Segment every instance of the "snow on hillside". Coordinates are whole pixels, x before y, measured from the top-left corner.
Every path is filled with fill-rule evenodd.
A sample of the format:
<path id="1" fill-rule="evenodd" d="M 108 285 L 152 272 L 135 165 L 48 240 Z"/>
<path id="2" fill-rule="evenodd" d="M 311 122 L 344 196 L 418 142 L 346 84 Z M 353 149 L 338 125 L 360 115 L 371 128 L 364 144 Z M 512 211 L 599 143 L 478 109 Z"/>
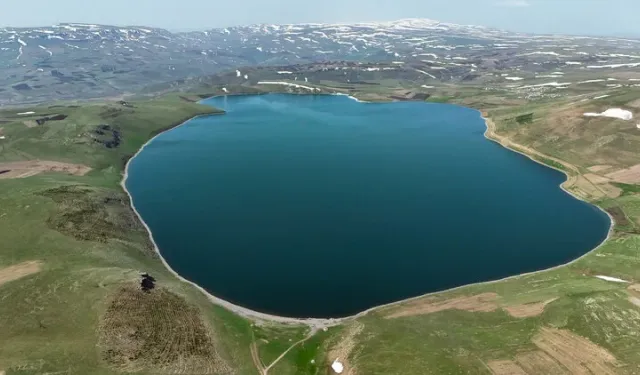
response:
<path id="1" fill-rule="evenodd" d="M 0 28 L 0 63 L 5 73 L 0 79 L 0 102 L 4 99 L 49 97 L 54 93 L 71 99 L 78 95 L 113 95 L 156 84 L 160 85 L 180 79 L 229 72 L 240 82 L 291 77 L 295 80 L 299 65 L 329 62 L 341 62 L 341 66 L 331 67 L 342 73 L 333 75 L 332 79 L 357 80 L 371 80 L 385 77 L 415 80 L 420 85 L 432 86 L 433 81 L 480 83 L 484 84 L 493 77 L 498 77 L 497 82 L 507 83 L 527 91 L 559 90 L 570 84 L 553 82 L 522 86 L 522 80 L 549 78 L 558 81 L 565 72 L 582 70 L 586 72 L 615 71 L 639 67 L 640 41 L 627 39 L 523 34 L 477 26 L 452 24 L 429 19 L 410 18 L 394 21 L 327 24 L 315 23 L 278 25 L 262 24 L 177 33 L 151 27 L 119 26 L 73 23 L 27 28 Z M 275 66 L 280 73 L 265 77 L 256 76 L 247 69 L 257 66 Z M 597 83 L 590 77 L 584 77 L 583 83 Z"/>

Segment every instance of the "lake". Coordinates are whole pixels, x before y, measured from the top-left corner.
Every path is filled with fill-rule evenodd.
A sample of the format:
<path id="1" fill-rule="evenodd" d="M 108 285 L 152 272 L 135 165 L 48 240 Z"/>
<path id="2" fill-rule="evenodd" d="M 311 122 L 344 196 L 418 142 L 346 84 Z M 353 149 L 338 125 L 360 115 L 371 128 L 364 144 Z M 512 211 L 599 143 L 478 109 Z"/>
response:
<path id="1" fill-rule="evenodd" d="M 272 95 L 215 97 L 202 102 L 226 110 L 228 114 L 196 119 L 158 136 L 131 161 L 126 185 L 141 216 L 150 227 L 162 255 L 175 271 L 221 298 L 261 312 L 294 317 L 342 317 L 382 304 L 471 283 L 493 280 L 563 264 L 585 254 L 605 239 L 610 223 L 608 216 L 595 207 L 572 197 L 559 187 L 566 176 L 484 138 L 485 124 L 478 111 L 457 106 L 414 102 L 382 103 L 360 103 L 345 96 Z"/>

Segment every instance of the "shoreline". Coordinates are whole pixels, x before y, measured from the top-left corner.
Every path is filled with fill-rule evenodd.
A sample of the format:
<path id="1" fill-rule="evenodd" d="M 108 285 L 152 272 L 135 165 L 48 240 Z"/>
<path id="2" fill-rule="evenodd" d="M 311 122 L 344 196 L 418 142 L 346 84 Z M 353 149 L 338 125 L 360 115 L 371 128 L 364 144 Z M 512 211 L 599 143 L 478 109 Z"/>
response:
<path id="1" fill-rule="evenodd" d="M 199 285 L 183 277 L 172 268 L 162 255 L 151 230 L 136 208 L 131 194 L 126 187 L 130 164 L 149 144 L 164 133 L 178 128 L 187 124 L 193 120 L 203 116 L 195 116 L 181 123 L 161 131 L 145 142 L 127 161 L 120 185 L 129 198 L 129 204 L 146 230 L 155 252 L 167 270 L 179 280 L 194 287 L 202 293 L 214 304 L 224 308 L 246 319 L 262 322 L 273 322 L 285 324 L 293 324 L 306 325 L 314 332 L 318 330 L 336 326 L 348 321 L 365 316 L 380 309 L 402 304 L 430 296 L 451 292 L 472 286 L 497 283 L 517 278 L 555 270 L 572 265 L 596 251 L 609 241 L 614 233 L 615 221 L 611 215 L 600 207 L 587 201 L 567 190 L 564 186 L 572 177 L 565 171 L 544 163 L 519 150 L 508 147 L 515 142 L 509 141 L 509 145 L 501 142 L 503 138 L 495 134 L 495 124 L 481 110 L 473 109 L 479 112 L 481 118 L 484 122 L 486 127 L 484 134 L 485 139 L 494 142 L 511 151 L 522 155 L 537 163 L 564 173 L 567 179 L 559 187 L 572 197 L 595 207 L 607 215 L 610 220 L 610 226 L 606 237 L 600 244 L 574 260 L 550 268 L 509 276 L 504 278 L 467 284 L 448 289 L 424 294 L 372 307 L 354 315 L 338 318 L 297 318 L 274 315 L 260 312 L 234 304 L 212 294 Z M 346 94 L 327 94 L 332 95 L 346 96 L 361 103 L 368 103 Z M 556 161 L 556 158 L 545 156 L 551 160 Z M 560 160 L 563 166 L 568 163 Z M 574 166 L 570 165 L 569 169 L 574 170 Z M 539 155 L 544 156 L 544 154 L 538 152 Z"/>
<path id="2" fill-rule="evenodd" d="M 216 95 L 204 98 L 197 102 L 198 104 L 207 105 L 202 103 L 204 101 L 210 99 L 222 97 L 245 96 L 258 96 L 274 94 L 279 95 L 289 95 L 312 96 L 344 96 L 359 103 L 374 103 L 374 102 L 362 100 L 352 95 L 346 93 L 338 92 L 327 92 L 305 93 L 298 93 L 276 92 L 261 92 L 259 93 L 232 93 Z M 387 102 L 379 102 L 382 103 L 394 103 L 391 100 Z"/>
<path id="3" fill-rule="evenodd" d="M 199 285 L 183 277 L 173 269 L 162 255 L 160 250 L 153 236 L 151 229 L 144 220 L 135 206 L 132 195 L 126 187 L 126 183 L 129 173 L 129 167 L 132 161 L 152 142 L 158 137 L 167 132 L 183 126 L 189 123 L 200 116 L 196 116 L 175 126 L 163 130 L 144 143 L 139 149 L 126 163 L 123 177 L 120 183 L 121 188 L 125 191 L 129 199 L 130 206 L 146 230 L 149 238 L 153 245 L 155 251 L 165 268 L 174 276 L 179 280 L 194 287 L 206 296 L 211 302 L 243 317 L 249 319 L 290 324 L 301 324 L 310 326 L 313 329 L 317 329 L 337 325 L 345 318 L 333 319 L 293 318 L 273 315 L 256 311 L 237 305 L 211 294 Z"/>

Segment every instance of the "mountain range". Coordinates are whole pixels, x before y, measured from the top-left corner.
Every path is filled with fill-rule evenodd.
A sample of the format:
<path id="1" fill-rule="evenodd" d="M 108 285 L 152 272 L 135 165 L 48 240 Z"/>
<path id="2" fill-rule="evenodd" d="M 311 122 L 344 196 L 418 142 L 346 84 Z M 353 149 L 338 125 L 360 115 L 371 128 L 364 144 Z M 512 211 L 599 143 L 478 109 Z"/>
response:
<path id="1" fill-rule="evenodd" d="M 190 32 L 173 33 L 163 29 L 138 26 L 111 26 L 70 23 L 44 27 L 0 29 L 0 67 L 5 73 L 0 79 L 0 104 L 17 104 L 57 99 L 80 99 L 115 96 L 136 92 L 163 83 L 226 72 L 245 67 L 269 66 L 282 68 L 318 62 L 365 63 L 379 64 L 364 69 L 410 69 L 421 73 L 426 81 L 452 82 L 486 80 L 487 75 L 508 75 L 517 72 L 540 74 L 559 69 L 596 69 L 600 67 L 632 66 L 640 61 L 640 40 L 624 38 L 523 34 L 476 26 L 457 25 L 425 19 L 406 19 L 390 22 L 341 24 L 252 25 Z"/>

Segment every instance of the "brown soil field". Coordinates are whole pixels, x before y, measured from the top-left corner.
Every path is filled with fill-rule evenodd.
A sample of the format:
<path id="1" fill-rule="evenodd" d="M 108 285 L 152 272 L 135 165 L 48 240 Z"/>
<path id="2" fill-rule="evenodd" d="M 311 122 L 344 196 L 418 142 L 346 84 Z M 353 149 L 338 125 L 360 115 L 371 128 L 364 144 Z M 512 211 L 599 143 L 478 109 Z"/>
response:
<path id="1" fill-rule="evenodd" d="M 395 312 L 393 312 L 385 317 L 389 319 L 427 314 L 454 309 L 476 312 L 488 312 L 496 310 L 498 306 L 496 302 L 498 295 L 494 293 L 485 293 L 477 295 L 460 297 L 439 301 L 431 296 L 423 299 L 419 299 L 400 306 L 394 309 Z"/>
<path id="2" fill-rule="evenodd" d="M 512 316 L 518 318 L 525 318 L 530 317 L 537 316 L 543 313 L 546 306 L 556 300 L 558 298 L 554 298 L 545 301 L 533 303 L 524 304 L 520 305 L 516 305 L 504 307 L 504 310 L 508 312 Z"/>
<path id="3" fill-rule="evenodd" d="M 66 163 L 51 161 L 31 160 L 33 161 L 25 161 L 0 163 L 0 179 L 19 178 L 23 178 L 35 175 L 44 172 L 57 172 L 80 176 L 87 174 L 92 168 L 83 165 Z"/>
<path id="4" fill-rule="evenodd" d="M 577 335 L 567 330 L 563 330 L 552 328 L 543 328 L 532 340 L 535 345 L 567 369 L 569 373 L 578 375 L 585 374 L 615 374 L 617 362 L 615 357 L 605 349 L 593 343 L 587 339 Z"/>
<path id="5" fill-rule="evenodd" d="M 572 375 L 615 374 L 619 364 L 614 356 L 605 349 L 580 336 L 569 331 L 548 327 L 542 329 L 534 336 L 532 340 L 539 350 L 518 353 L 514 359 L 494 360 L 490 361 L 486 364 L 494 374 L 499 375 L 513 374 L 518 375 Z"/>
<path id="6" fill-rule="evenodd" d="M 579 175 L 580 176 L 574 176 L 572 179 L 571 185 L 566 185 L 566 187 L 572 189 L 572 191 L 579 193 L 579 195 L 587 199 L 591 198 L 595 199 L 599 199 L 605 197 L 606 193 L 594 183 L 589 180 L 583 176 Z"/>
<path id="7" fill-rule="evenodd" d="M 635 184 L 640 183 L 640 164 L 633 166 L 629 168 L 616 171 L 606 174 L 606 178 L 607 177 L 618 182 L 631 184 Z"/>
<path id="8" fill-rule="evenodd" d="M 488 366 L 495 375 L 528 375 L 519 365 L 514 362 L 509 360 L 500 360 L 498 361 L 492 361 L 488 363 Z"/>
<path id="9" fill-rule="evenodd" d="M 536 375 L 534 374 L 557 375 L 569 374 L 568 371 L 552 358 L 543 351 L 534 351 L 532 352 L 524 353 L 516 355 L 516 361 L 527 374 Z"/>
<path id="10" fill-rule="evenodd" d="M 120 287 L 111 297 L 99 324 L 99 346 L 102 357 L 109 365 L 121 371 L 130 372 L 149 370 L 153 373 L 192 374 L 232 374 L 233 370 L 218 354 L 215 341 L 210 327 L 203 321 L 200 311 L 190 305 L 181 297 L 162 288 L 155 288 L 145 293 L 136 283 Z"/>
<path id="11" fill-rule="evenodd" d="M 596 174 L 592 173 L 589 173 L 582 175 L 590 181 L 595 184 L 602 184 L 607 183 L 611 180 L 609 178 Z"/>

